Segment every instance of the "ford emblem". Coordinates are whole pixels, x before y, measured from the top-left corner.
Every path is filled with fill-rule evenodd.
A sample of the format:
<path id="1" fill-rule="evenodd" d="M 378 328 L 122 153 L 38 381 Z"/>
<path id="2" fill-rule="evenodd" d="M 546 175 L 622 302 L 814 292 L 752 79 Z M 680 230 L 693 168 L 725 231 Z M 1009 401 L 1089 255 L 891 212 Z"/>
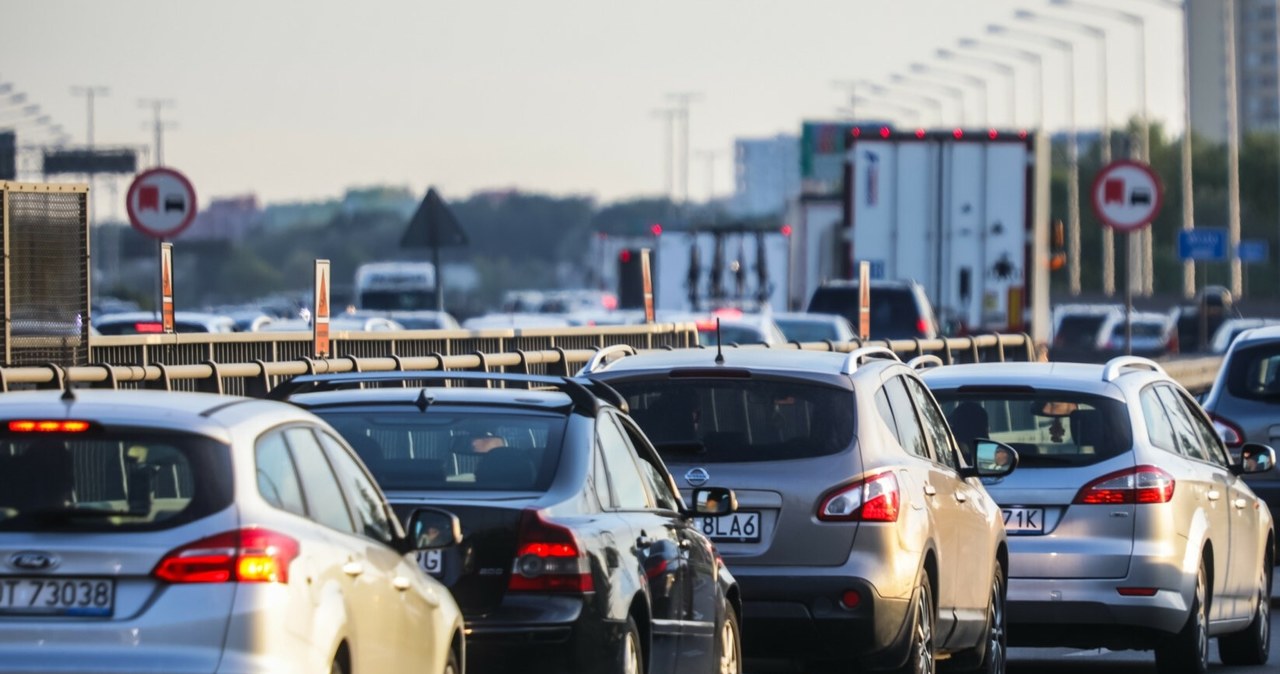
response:
<path id="1" fill-rule="evenodd" d="M 36 551 L 23 551 L 11 555 L 8 560 L 9 565 L 19 569 L 43 571 L 52 570 L 60 564 L 60 559 L 56 554 Z"/>
<path id="2" fill-rule="evenodd" d="M 689 470 L 684 476 L 687 482 L 692 486 L 697 487 L 706 483 L 710 478 L 709 474 L 704 468 L 698 467 Z"/>

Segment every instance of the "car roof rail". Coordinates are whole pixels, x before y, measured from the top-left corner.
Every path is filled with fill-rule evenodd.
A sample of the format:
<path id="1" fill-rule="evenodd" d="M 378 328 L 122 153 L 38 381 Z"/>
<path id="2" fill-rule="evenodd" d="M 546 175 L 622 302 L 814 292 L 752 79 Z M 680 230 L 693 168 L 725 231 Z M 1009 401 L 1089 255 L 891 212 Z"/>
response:
<path id="1" fill-rule="evenodd" d="M 1159 364 L 1147 358 L 1132 356 L 1118 356 L 1107 361 L 1104 366 L 1102 374 L 1102 382 L 1113 382 L 1130 369 L 1145 369 L 1163 375 L 1167 374 Z"/>
<path id="2" fill-rule="evenodd" d="M 615 390 L 601 383 L 570 377 L 493 372 L 438 370 L 359 372 L 296 376 L 279 384 L 267 394 L 269 399 L 286 401 L 295 395 L 357 388 L 366 383 L 385 383 L 419 381 L 424 382 L 470 381 L 491 383 L 496 382 L 526 384 L 556 389 L 568 395 L 575 409 L 595 414 L 599 411 L 601 401 L 606 402 L 626 411 L 625 399 Z"/>
<path id="3" fill-rule="evenodd" d="M 908 360 L 905 364 L 914 370 L 922 370 L 931 368 L 944 366 L 945 364 L 940 357 L 930 354 L 924 354 Z"/>
<path id="4" fill-rule="evenodd" d="M 634 347 L 628 344 L 617 344 L 600 348 L 596 351 L 582 368 L 577 372 L 575 376 L 581 377 L 594 372 L 606 365 L 609 358 L 615 356 L 621 357 L 631 355 L 636 355 L 637 351 Z"/>
<path id="5" fill-rule="evenodd" d="M 878 359 L 891 360 L 901 362 L 897 354 L 887 347 L 877 346 L 860 347 L 854 350 L 849 353 L 841 370 L 842 374 L 851 375 L 857 370 L 857 368 L 867 360 L 874 359 Z"/>

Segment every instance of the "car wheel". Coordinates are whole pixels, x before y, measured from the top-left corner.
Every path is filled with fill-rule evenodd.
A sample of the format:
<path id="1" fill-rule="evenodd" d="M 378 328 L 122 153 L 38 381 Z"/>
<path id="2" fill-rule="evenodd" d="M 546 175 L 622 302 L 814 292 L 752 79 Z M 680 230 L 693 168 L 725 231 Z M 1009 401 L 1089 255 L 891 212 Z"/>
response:
<path id="1" fill-rule="evenodd" d="M 1182 629 L 1177 634 L 1166 638 L 1156 649 L 1156 662 L 1158 674 L 1206 674 L 1208 666 L 1208 644 L 1206 574 L 1202 562 L 1198 572 L 1188 618 Z"/>
<path id="2" fill-rule="evenodd" d="M 717 645 L 718 674 L 742 674 L 743 663 L 742 665 L 740 631 L 736 614 L 732 606 L 726 602 L 724 609 L 725 617 L 722 626 L 718 632 Z"/>
<path id="3" fill-rule="evenodd" d="M 899 674 L 934 674 L 936 670 L 934 635 L 935 621 L 930 580 L 926 576 L 921 578 L 920 585 L 909 614 L 911 635 L 907 661 L 901 669 Z"/>
<path id="4" fill-rule="evenodd" d="M 645 672 L 640 633 L 633 617 L 628 617 L 624 635 L 618 650 L 617 663 L 615 670 L 620 674 L 641 674 Z"/>
<path id="5" fill-rule="evenodd" d="M 1271 559 L 1266 559 L 1260 574 L 1257 605 L 1253 619 L 1245 630 L 1219 637 L 1218 641 L 1221 660 L 1225 665 L 1262 665 L 1268 661 L 1270 646 L 1270 595 L 1272 564 Z"/>
<path id="6" fill-rule="evenodd" d="M 345 674 L 345 669 L 343 665 L 339 660 L 335 659 L 331 664 L 330 674 Z"/>

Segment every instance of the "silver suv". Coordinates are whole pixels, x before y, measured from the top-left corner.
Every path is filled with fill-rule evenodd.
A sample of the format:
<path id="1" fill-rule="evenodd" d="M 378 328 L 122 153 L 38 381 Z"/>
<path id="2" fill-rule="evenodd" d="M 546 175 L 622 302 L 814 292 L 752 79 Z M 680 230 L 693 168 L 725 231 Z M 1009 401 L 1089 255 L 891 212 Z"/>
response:
<path id="1" fill-rule="evenodd" d="M 588 375 L 617 389 L 685 493 L 708 482 L 733 488 L 740 504 L 737 513 L 700 522 L 744 590 L 743 639 L 745 655 L 806 661 L 806 671 L 832 666 L 894 668 L 907 672 L 934 672 L 936 660 L 950 658 L 956 667 L 1002 673 L 1005 664 L 1004 605 L 1008 557 L 1000 511 L 979 482 L 979 475 L 1005 476 L 1014 464 L 976 468 L 965 463 L 938 405 L 915 372 L 886 348 L 867 347 L 848 354 L 764 349 L 692 349 L 625 356 L 603 365 L 588 364 Z M 994 443 L 983 450 L 994 457 Z"/>
<path id="2" fill-rule="evenodd" d="M 1232 460 L 1200 405 L 1152 360 L 1122 356 L 1101 364 L 1049 363 L 991 363 L 939 367 L 923 376 L 948 414 L 969 427 L 968 433 L 1006 442 L 1019 450 L 1020 464 L 1015 474 L 986 485 L 1000 505 L 1009 534 L 1009 632 L 1012 645 L 1155 650 L 1158 672 L 1206 672 L 1210 638 L 1216 637 L 1224 664 L 1264 664 L 1268 658 L 1270 592 L 1275 546 L 1273 520 L 1241 476 L 1270 470 L 1276 457 L 1269 446 L 1244 445 L 1240 463 Z"/>

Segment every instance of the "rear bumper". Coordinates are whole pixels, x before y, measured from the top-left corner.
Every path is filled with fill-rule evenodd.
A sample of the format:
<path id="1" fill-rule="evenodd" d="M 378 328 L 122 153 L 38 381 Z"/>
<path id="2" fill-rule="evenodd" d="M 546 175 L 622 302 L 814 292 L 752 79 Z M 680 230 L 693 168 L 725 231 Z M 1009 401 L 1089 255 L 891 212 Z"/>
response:
<path id="1" fill-rule="evenodd" d="M 607 620 L 596 612 L 591 601 L 578 597 L 564 597 L 548 595 L 508 596 L 497 609 L 479 617 L 469 616 L 466 621 L 467 668 L 486 672 L 555 673 L 564 672 L 603 673 L 614 671 L 612 665 L 625 631 L 625 623 Z"/>
<path id="2" fill-rule="evenodd" d="M 1134 578 L 1132 574 L 1128 579 L 1042 579 L 1010 578 L 1008 592 L 1009 644 L 1023 646 L 1057 646 L 1081 648 L 1104 647 L 1119 649 L 1152 647 L 1161 636 L 1175 633 L 1185 624 L 1189 611 L 1186 591 L 1173 587 L 1159 589 L 1153 597 L 1121 596 L 1116 588 L 1126 586 L 1159 586 Z"/>
<path id="3" fill-rule="evenodd" d="M 742 627 L 744 655 L 749 657 L 802 659 L 815 661 L 856 660 L 868 667 L 893 667 L 905 662 L 909 630 L 904 628 L 911 597 L 897 598 L 882 596 L 873 584 L 862 578 L 831 574 L 831 570 L 823 569 L 825 575 L 802 573 L 800 569 L 748 567 L 733 568 L 744 598 Z M 849 590 L 856 590 L 862 599 L 856 608 L 848 609 L 840 605 L 841 594 Z"/>

